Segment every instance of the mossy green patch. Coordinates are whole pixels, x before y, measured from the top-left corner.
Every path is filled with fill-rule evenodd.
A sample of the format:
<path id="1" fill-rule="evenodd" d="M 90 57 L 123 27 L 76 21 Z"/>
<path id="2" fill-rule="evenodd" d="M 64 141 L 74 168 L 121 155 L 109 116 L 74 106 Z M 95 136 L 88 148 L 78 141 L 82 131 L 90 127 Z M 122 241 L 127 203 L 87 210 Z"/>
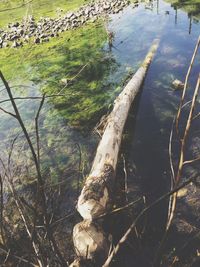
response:
<path id="1" fill-rule="evenodd" d="M 1 58 L 0 67 L 6 78 L 13 84 L 20 84 L 32 82 L 39 87 L 41 91 L 49 95 L 61 93 L 66 95 L 63 97 L 57 97 L 49 99 L 70 124 L 79 128 L 88 127 L 95 124 L 102 113 L 109 103 L 110 85 L 104 85 L 107 78 L 113 68 L 109 67 L 115 65 L 113 58 L 106 52 L 103 49 L 107 36 L 106 31 L 99 21 L 97 24 L 90 24 L 81 28 L 64 33 L 58 38 L 51 39 L 50 42 L 37 45 L 30 44 L 18 49 L 8 48 L 0 50 L 0 56 Z M 63 84 L 62 80 L 69 81 L 69 84 Z"/>

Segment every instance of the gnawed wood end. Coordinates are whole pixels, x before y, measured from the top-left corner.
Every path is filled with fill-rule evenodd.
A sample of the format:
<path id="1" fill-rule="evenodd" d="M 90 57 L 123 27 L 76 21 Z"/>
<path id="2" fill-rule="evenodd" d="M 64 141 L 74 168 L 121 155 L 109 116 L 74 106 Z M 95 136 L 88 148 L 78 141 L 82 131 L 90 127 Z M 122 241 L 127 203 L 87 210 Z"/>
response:
<path id="1" fill-rule="evenodd" d="M 91 260 L 95 259 L 98 263 L 103 263 L 103 262 L 107 257 L 109 252 L 110 244 L 110 243 L 106 236 L 101 226 L 92 222 L 88 220 L 83 220 L 83 221 L 74 226 L 73 233 L 73 240 L 76 253 L 79 258 L 84 262 L 84 260 Z"/>
<path id="2" fill-rule="evenodd" d="M 104 168 L 100 175 L 97 177 L 89 176 L 86 181 L 85 185 L 78 200 L 77 209 L 81 216 L 85 219 L 92 220 L 102 214 L 106 212 L 110 209 L 111 205 L 112 193 L 114 181 L 114 171 L 113 167 L 109 164 L 104 164 Z"/>
<path id="3" fill-rule="evenodd" d="M 94 267 L 94 266 L 90 260 L 86 260 L 78 258 L 76 259 L 71 263 L 69 267 Z"/>

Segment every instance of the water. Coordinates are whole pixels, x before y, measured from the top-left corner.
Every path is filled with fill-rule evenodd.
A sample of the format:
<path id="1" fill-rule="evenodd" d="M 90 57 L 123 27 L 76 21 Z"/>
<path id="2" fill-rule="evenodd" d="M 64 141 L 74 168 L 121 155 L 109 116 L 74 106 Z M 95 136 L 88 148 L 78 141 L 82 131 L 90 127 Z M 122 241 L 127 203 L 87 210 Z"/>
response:
<path id="1" fill-rule="evenodd" d="M 136 8 L 131 5 L 118 14 L 112 16 L 105 22 L 87 26 L 79 30 L 63 34 L 60 38 L 51 40 L 48 44 L 29 46 L 17 50 L 9 49 L 1 49 L 0 54 L 1 60 L 0 67 L 11 85 L 15 96 L 41 96 L 42 92 L 58 94 L 62 90 L 63 97 L 47 98 L 41 114 L 40 123 L 41 145 L 41 158 L 42 170 L 49 184 L 64 183 L 61 208 L 65 213 L 72 208 L 77 196 L 78 184 L 89 171 L 98 141 L 98 137 L 92 131 L 102 115 L 106 113 L 121 90 L 125 78 L 137 69 L 147 52 L 154 38 L 160 38 L 159 48 L 147 74 L 138 103 L 137 108 L 129 119 L 126 130 L 125 140 L 122 150 L 124 154 L 128 173 L 128 199 L 132 200 L 134 196 L 134 187 L 139 185 L 141 194 L 145 195 L 147 201 L 152 201 L 168 190 L 170 177 L 169 168 L 168 145 L 172 122 L 177 109 L 181 93 L 173 90 L 171 82 L 175 79 L 184 80 L 197 38 L 200 33 L 199 13 L 190 11 L 189 16 L 182 5 L 180 9 L 176 9 L 166 2 L 162 1 L 153 1 L 139 4 Z M 11 142 L 15 136 L 19 135 L 12 159 L 12 170 L 17 186 L 24 185 L 35 180 L 35 172 L 32 160 L 22 133 L 15 119 L 1 112 L 0 138 L 1 157 L 6 161 L 8 157 Z M 35 140 L 34 118 L 39 105 L 39 100 L 17 100 L 18 106 L 34 144 Z M 153 211 L 149 218 L 149 227 L 153 231 L 163 228 L 166 215 L 166 210 L 162 207 Z M 200 53 L 198 52 L 189 82 L 191 92 L 195 85 L 199 68 Z M 90 62 L 70 86 L 65 87 L 60 81 L 64 78 L 73 78 L 84 65 Z M 110 51 L 107 41 L 104 23 L 110 31 L 114 32 L 113 46 Z M 7 101 L 1 106 L 12 112 L 11 107 Z M 7 98 L 5 91 L 1 91 L 1 100 Z M 19 170 L 27 176 L 23 178 Z M 2 83 L 0 89 L 4 89 Z M 195 128 L 199 126 L 197 121 Z M 190 92 L 187 97 L 191 96 Z"/>

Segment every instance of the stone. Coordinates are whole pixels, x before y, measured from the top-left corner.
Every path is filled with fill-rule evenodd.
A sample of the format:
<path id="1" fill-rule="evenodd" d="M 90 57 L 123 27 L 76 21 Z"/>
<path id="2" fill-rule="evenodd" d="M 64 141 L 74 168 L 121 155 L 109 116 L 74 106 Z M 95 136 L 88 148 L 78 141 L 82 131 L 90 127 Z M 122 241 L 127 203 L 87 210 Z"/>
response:
<path id="1" fill-rule="evenodd" d="M 37 44 L 39 44 L 41 40 L 40 39 L 39 37 L 38 37 L 34 39 L 34 43 Z"/>
<path id="2" fill-rule="evenodd" d="M 177 79 L 175 79 L 172 83 L 173 86 L 175 90 L 183 90 L 184 86 L 184 83 L 181 81 Z"/>
<path id="3" fill-rule="evenodd" d="M 14 41 L 11 47 L 14 48 L 16 48 L 20 46 L 20 44 L 18 42 Z"/>

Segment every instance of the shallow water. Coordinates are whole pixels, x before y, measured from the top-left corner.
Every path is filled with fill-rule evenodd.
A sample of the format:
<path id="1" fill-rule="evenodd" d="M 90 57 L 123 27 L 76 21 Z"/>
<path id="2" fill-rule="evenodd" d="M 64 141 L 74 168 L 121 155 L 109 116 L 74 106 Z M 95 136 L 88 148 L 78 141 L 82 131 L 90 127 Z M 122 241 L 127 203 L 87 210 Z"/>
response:
<path id="1" fill-rule="evenodd" d="M 135 180 L 139 181 L 142 193 L 146 195 L 147 200 L 153 200 L 167 190 L 169 186 L 169 170 L 168 145 L 172 122 L 180 99 L 180 92 L 174 91 L 171 85 L 174 79 L 184 80 L 197 38 L 200 33 L 200 24 L 198 20 L 198 14 L 189 17 L 185 9 L 174 9 L 170 4 L 163 1 L 155 1 L 138 4 L 140 6 L 131 5 L 118 14 L 110 16 L 109 20 L 103 23 L 91 24 L 78 30 L 63 34 L 57 39 L 52 39 L 48 44 L 30 45 L 16 50 L 8 48 L 0 51 L 0 67 L 12 87 L 15 96 L 41 96 L 42 92 L 57 94 L 61 91 L 65 96 L 61 97 L 48 98 L 41 113 L 40 124 L 41 144 L 41 160 L 43 171 L 50 182 L 67 181 L 77 192 L 78 184 L 77 176 L 81 170 L 81 179 L 88 173 L 99 138 L 92 131 L 102 115 L 107 113 L 115 98 L 121 90 L 125 78 L 136 70 L 146 54 L 154 38 L 160 38 L 160 46 L 147 74 L 139 100 L 137 111 L 133 118 L 130 117 L 126 132 L 127 139 L 123 147 L 128 173 L 129 201 L 133 196 Z M 12 166 L 14 175 L 18 171 L 17 166 L 27 173 L 27 180 L 22 177 L 16 179 L 19 184 L 34 180 L 35 176 L 31 158 L 25 141 L 16 121 L 1 112 L 0 135 L 1 145 L 0 143 L 1 157 L 6 161 L 12 139 L 20 133 L 13 156 Z M 34 144 L 35 140 L 34 118 L 39 105 L 39 100 L 17 100 L 18 106 Z M 190 89 L 194 88 L 199 70 L 200 55 L 198 52 L 190 79 Z M 64 78 L 73 78 L 85 64 L 84 71 L 74 80 L 73 84 L 65 87 L 60 81 Z M 114 35 L 113 48 L 109 49 L 104 24 Z M 155 211 L 157 218 L 152 223 L 158 227 L 162 224 L 161 220 L 165 214 L 162 209 Z M 7 98 L 6 94 L 1 83 L 1 100 Z M 1 106 L 12 111 L 10 106 L 8 101 Z M 73 195 L 73 201 L 75 197 L 71 190 L 67 196 Z M 64 205 L 65 209 L 72 208 Z M 73 176 L 68 170 L 72 170 Z"/>

